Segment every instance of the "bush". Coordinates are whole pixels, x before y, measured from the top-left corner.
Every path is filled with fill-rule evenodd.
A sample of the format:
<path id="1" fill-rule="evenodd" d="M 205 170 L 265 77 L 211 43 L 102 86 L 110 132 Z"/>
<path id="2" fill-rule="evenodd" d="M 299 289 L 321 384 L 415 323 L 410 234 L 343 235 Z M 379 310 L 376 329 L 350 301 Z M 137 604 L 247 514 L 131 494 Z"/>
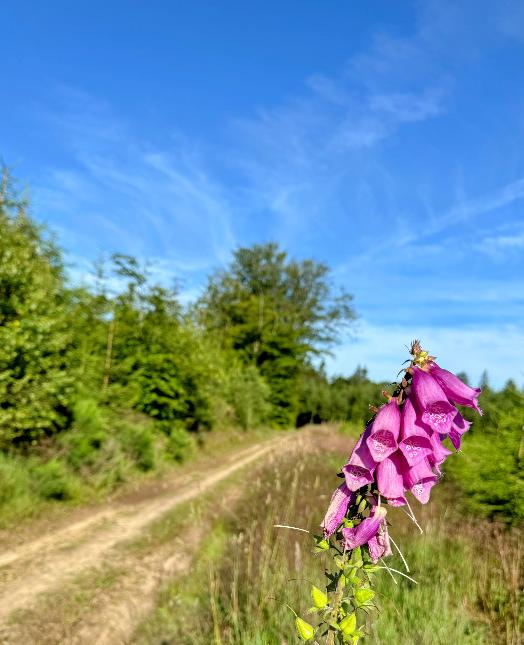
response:
<path id="1" fill-rule="evenodd" d="M 0 199 L 0 324 L 0 402 L 0 448 L 11 449 L 13 444 L 25 446 L 57 432 L 67 426 L 70 420 L 69 404 L 72 391 L 72 375 L 66 363 L 66 353 L 71 344 L 71 336 L 67 321 L 64 282 L 60 253 L 41 228 L 26 215 L 26 204 L 15 196 L 7 195 Z"/>
<path id="2" fill-rule="evenodd" d="M 228 396 L 234 410 L 236 422 L 245 430 L 260 426 L 266 419 L 269 413 L 269 405 L 268 401 L 270 393 L 269 388 L 254 365 L 243 368 L 238 366 L 231 370 Z"/>
<path id="3" fill-rule="evenodd" d="M 31 480 L 28 468 L 29 462 L 31 461 L 0 454 L 0 516 L 2 524 L 9 522 L 11 518 L 30 513 L 34 505 L 34 499 L 31 488 Z"/>
<path id="4" fill-rule="evenodd" d="M 132 423 L 120 421 L 116 430 L 117 436 L 121 443 L 124 451 L 139 470 L 146 471 L 152 470 L 155 467 L 156 461 L 155 438 L 151 426 L 137 423 Z"/>
<path id="5" fill-rule="evenodd" d="M 162 421 L 178 421 L 184 424 L 188 430 L 196 431 L 201 428 L 209 428 L 212 424 L 210 402 L 200 381 L 198 372 L 191 361 L 186 347 L 186 352 L 177 356 L 165 353 L 147 356 L 142 359 L 138 376 L 139 390 L 139 397 L 135 407 L 155 419 Z"/>
<path id="6" fill-rule="evenodd" d="M 486 517 L 503 521 L 509 524 L 516 524 L 524 519 L 524 481 L 522 477 L 522 438 L 524 430 L 524 396 L 511 384 L 499 393 L 486 391 L 486 396 L 482 395 L 480 401 L 485 413 L 483 417 L 475 421 L 470 431 L 464 437 L 464 450 L 453 459 L 448 459 L 446 471 L 466 495 L 466 502 L 472 511 Z"/>
<path id="7" fill-rule="evenodd" d="M 80 471 L 86 467 L 92 469 L 98 461 L 101 448 L 108 438 L 106 427 L 106 416 L 94 399 L 82 398 L 75 402 L 73 411 L 74 415 L 74 428 L 60 436 L 60 444 L 64 449 L 66 461 L 76 470 Z"/>
<path id="8" fill-rule="evenodd" d="M 195 449 L 195 438 L 187 432 L 182 426 L 169 422 L 157 422 L 156 426 L 166 437 L 166 442 L 165 446 L 166 456 L 173 461 L 181 463 L 191 456 Z"/>
<path id="9" fill-rule="evenodd" d="M 36 493 L 42 498 L 48 500 L 59 500 L 66 501 L 74 499 L 77 495 L 78 487 L 77 483 L 61 461 L 55 458 L 44 464 L 36 466 L 32 473 L 33 487 Z"/>

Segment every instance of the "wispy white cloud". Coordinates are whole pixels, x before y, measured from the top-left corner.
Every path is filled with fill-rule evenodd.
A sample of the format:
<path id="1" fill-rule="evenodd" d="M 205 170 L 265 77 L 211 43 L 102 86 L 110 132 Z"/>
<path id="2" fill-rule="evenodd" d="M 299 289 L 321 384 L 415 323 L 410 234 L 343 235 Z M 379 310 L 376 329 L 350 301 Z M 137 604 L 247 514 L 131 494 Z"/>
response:
<path id="1" fill-rule="evenodd" d="M 499 234 L 496 232 L 481 237 L 475 244 L 475 248 L 479 251 L 493 257 L 502 257 L 506 258 L 508 254 L 517 253 L 521 254 L 524 250 L 524 229 L 515 228 L 511 233 Z"/>
<path id="2" fill-rule="evenodd" d="M 416 213 L 411 213 L 409 218 L 400 220 L 398 229 L 393 225 L 387 238 L 374 244 L 364 252 L 352 257 L 349 262 L 340 264 L 336 269 L 338 275 L 343 276 L 351 272 L 357 266 L 361 266 L 365 263 L 388 261 L 392 254 L 402 251 L 406 256 L 413 254 L 424 257 L 435 255 L 447 255 L 453 240 L 440 239 L 433 243 L 429 241 L 432 237 L 453 230 L 458 238 L 463 238 L 463 225 L 467 222 L 495 213 L 501 209 L 524 200 L 524 178 L 507 183 L 496 190 L 484 195 L 467 198 L 440 213 L 433 213 L 421 223 Z M 492 250 L 504 243 L 507 247 L 520 248 L 520 234 L 490 237 L 489 235 L 481 240 L 474 240 L 469 247 L 465 247 L 466 251 L 473 249 L 484 251 Z M 461 254 L 461 247 L 454 249 L 455 256 Z M 405 226 L 406 222 L 411 222 L 411 226 Z"/>
<path id="3" fill-rule="evenodd" d="M 228 259 L 231 248 L 236 244 L 229 193 L 206 172 L 206 161 L 193 146 L 179 137 L 167 140 L 162 148 L 154 147 L 135 133 L 130 125 L 119 119 L 110 108 L 84 92 L 61 88 L 62 106 L 60 112 L 46 115 L 48 126 L 52 128 L 68 153 L 72 169 L 55 168 L 42 175 L 34 189 L 40 216 L 52 218 L 57 215 L 63 230 L 70 229 L 83 236 L 83 251 L 93 254 L 95 249 L 114 251 L 120 250 L 140 256 L 154 255 L 160 250 L 165 256 L 174 258 L 173 267 L 195 263 L 209 268 Z M 68 240 L 76 247 L 74 235 L 68 235 Z"/>
<path id="4" fill-rule="evenodd" d="M 249 208 L 258 208 L 271 216 L 275 236 L 287 243 L 306 234 L 311 225 L 324 226 L 327 211 L 334 218 L 347 216 L 346 201 L 364 188 L 368 172 L 373 172 L 375 177 L 371 191 L 376 191 L 375 180 L 385 172 L 378 167 L 378 157 L 371 157 L 382 143 L 396 134 L 401 127 L 438 117 L 445 111 L 446 89 L 434 85 L 410 92 L 370 93 L 365 90 L 354 91 L 344 75 L 329 78 L 318 75 L 309 80 L 310 94 L 304 94 L 275 109 L 261 111 L 254 118 L 238 120 L 232 126 L 233 136 L 243 143 L 232 150 L 230 158 L 235 170 L 243 175 L 243 195 Z M 362 173 L 363 166 L 370 170 Z"/>

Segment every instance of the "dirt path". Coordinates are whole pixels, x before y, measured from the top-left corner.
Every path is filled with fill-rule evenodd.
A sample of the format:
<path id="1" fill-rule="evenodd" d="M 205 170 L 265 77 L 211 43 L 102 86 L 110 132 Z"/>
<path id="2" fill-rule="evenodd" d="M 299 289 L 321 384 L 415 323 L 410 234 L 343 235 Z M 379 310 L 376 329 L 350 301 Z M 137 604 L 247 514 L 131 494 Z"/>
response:
<path id="1" fill-rule="evenodd" d="M 122 549 L 125 543 L 140 537 L 147 527 L 178 506 L 211 491 L 216 485 L 247 466 L 268 457 L 270 453 L 286 451 L 305 440 L 294 434 L 274 438 L 232 453 L 208 473 L 190 472 L 169 481 L 167 489 L 150 499 L 109 505 L 55 532 L 50 531 L 45 535 L 0 554 L 0 643 L 18 643 L 10 619 L 17 610 L 25 610 L 33 606 L 42 596 L 73 585 L 76 577 L 103 564 L 119 561 L 119 565 L 126 564 Z M 134 570 L 130 571 L 119 601 L 100 612 L 94 622 L 87 617 L 83 625 L 79 625 L 74 638 L 53 642 L 89 643 L 124 643 L 139 614 L 148 611 L 153 602 L 155 590 L 164 578 L 186 570 L 190 566 L 191 554 L 180 544 L 169 544 L 169 551 L 161 549 L 143 559 L 141 566 L 134 562 Z M 51 642 L 43 632 L 41 637 L 23 642 Z M 195 534 L 187 542 L 197 545 L 201 536 Z M 137 582 L 140 591 L 137 597 Z"/>

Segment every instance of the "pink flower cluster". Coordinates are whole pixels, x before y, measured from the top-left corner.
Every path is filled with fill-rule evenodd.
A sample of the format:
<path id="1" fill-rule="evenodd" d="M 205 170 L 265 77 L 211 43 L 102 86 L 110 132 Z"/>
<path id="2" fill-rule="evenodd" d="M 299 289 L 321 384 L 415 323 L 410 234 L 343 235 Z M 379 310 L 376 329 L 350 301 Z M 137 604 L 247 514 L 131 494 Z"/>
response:
<path id="1" fill-rule="evenodd" d="M 422 367 L 414 365 L 409 369 L 411 381 L 403 390 L 406 399 L 394 397 L 381 407 L 358 441 L 347 463 L 342 470 L 346 481 L 335 491 L 322 526 L 325 537 L 329 537 L 340 525 L 356 492 L 363 487 L 372 484 L 372 491 L 379 494 L 392 506 L 406 505 L 406 492 L 410 491 L 423 505 L 428 502 L 431 490 L 441 473 L 440 466 L 451 452 L 441 443 L 447 436 L 456 450 L 460 450 L 461 438 L 470 425 L 456 408 L 457 404 L 470 407 L 483 414 L 478 405 L 479 388 L 471 388 L 450 372 L 441 368 L 435 362 L 429 362 Z M 375 506 L 370 515 L 355 528 L 344 528 L 343 533 L 348 549 L 367 542 L 373 561 L 376 554 L 387 555 L 389 548 L 385 516 L 381 508 Z"/>

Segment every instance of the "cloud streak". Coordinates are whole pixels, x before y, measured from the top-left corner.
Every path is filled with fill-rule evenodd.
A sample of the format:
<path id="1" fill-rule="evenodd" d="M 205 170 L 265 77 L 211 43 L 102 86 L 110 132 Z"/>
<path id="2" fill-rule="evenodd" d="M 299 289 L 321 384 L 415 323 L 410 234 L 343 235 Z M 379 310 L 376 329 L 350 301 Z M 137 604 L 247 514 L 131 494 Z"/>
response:
<path id="1" fill-rule="evenodd" d="M 65 106 L 59 115 L 48 115 L 48 124 L 59 134 L 73 169 L 56 168 L 40 177 L 35 190 L 40 215 L 50 219 L 56 214 L 60 215 L 62 229 L 76 231 L 67 238 L 75 246 L 79 245 L 81 235 L 83 250 L 93 255 L 96 250 L 119 250 L 142 257 L 156 255 L 160 251 L 163 257 L 172 258 L 173 272 L 182 267 L 195 266 L 208 269 L 215 264 L 225 262 L 236 243 L 228 192 L 205 171 L 205 160 L 181 140 L 168 141 L 163 149 L 157 149 L 136 137 L 128 124 L 118 119 L 109 108 L 81 91 L 61 89 L 66 96 Z M 105 235 L 99 240 L 101 230 Z"/>

